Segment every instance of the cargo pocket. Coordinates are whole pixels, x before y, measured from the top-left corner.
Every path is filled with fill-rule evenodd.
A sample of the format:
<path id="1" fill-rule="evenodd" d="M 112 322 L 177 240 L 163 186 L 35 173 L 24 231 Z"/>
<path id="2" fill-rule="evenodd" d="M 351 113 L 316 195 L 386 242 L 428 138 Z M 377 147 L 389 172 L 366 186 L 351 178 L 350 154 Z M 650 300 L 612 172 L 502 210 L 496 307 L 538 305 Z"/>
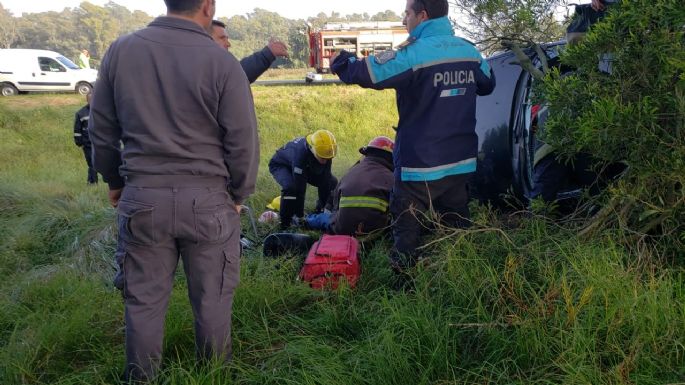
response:
<path id="1" fill-rule="evenodd" d="M 227 251 L 223 250 L 223 262 L 224 260 L 222 275 L 221 287 L 220 292 L 220 296 L 232 293 L 238 285 L 240 276 L 240 256 L 230 256 Z"/>
<path id="2" fill-rule="evenodd" d="M 155 244 L 154 219 L 154 206 L 149 204 L 127 200 L 121 200 L 117 206 L 118 216 L 118 227 L 120 236 L 126 243 L 130 243 L 147 246 Z"/>
<path id="3" fill-rule="evenodd" d="M 237 214 L 234 208 L 230 206 L 231 200 L 228 193 L 224 191 L 219 191 L 195 199 L 193 209 L 195 220 L 196 243 L 217 243 L 226 241 L 232 234 L 233 227 L 239 227 L 239 222 L 235 220 L 235 225 L 232 224 L 232 220 Z"/>

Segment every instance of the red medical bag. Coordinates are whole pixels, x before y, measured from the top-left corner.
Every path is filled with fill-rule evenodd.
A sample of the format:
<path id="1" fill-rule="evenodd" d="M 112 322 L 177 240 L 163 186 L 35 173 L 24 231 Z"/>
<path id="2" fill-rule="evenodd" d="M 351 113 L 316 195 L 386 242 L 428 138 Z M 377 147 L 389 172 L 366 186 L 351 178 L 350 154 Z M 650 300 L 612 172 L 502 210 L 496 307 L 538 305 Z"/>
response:
<path id="1" fill-rule="evenodd" d="M 341 235 L 323 235 L 321 239 L 315 243 L 311 248 L 298 277 L 302 280 L 309 283 L 312 288 L 319 289 L 329 288 L 334 289 L 338 288 L 339 280 L 344 277 L 352 288 L 354 287 L 359 278 L 361 272 L 358 255 L 358 242 L 354 237 Z"/>

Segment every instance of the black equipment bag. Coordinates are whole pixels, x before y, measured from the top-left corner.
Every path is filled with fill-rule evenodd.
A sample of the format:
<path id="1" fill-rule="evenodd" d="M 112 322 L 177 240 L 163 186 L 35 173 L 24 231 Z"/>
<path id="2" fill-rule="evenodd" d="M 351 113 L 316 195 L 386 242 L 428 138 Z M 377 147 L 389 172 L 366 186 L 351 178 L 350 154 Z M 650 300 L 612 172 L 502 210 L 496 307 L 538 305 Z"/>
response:
<path id="1" fill-rule="evenodd" d="M 292 254 L 299 254 L 306 255 L 309 250 L 316 240 L 309 235 L 296 233 L 276 233 L 268 235 L 264 240 L 263 251 L 264 256 L 273 257 L 278 257 L 287 253 Z"/>

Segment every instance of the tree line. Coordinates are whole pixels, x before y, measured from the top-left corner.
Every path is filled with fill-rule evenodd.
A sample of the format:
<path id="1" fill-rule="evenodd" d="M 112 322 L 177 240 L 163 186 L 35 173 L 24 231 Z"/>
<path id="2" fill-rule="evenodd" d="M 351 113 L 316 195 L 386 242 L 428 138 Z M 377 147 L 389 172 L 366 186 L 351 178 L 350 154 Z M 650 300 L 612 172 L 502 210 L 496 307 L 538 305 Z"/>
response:
<path id="1" fill-rule="evenodd" d="M 74 59 L 82 49 L 87 49 L 91 55 L 91 62 L 96 68 L 109 45 L 118 37 L 144 27 L 152 21 L 153 17 L 142 11 L 132 11 L 112 1 L 102 6 L 95 5 L 86 1 L 74 8 L 66 8 L 60 12 L 46 12 L 26 14 L 17 18 L 0 4 L 0 48 L 24 48 L 52 50 Z M 401 17 L 391 10 L 371 15 L 362 12 L 345 16 L 333 11 L 330 15 L 323 13 L 304 19 L 288 19 L 274 12 L 256 8 L 252 13 L 219 18 L 228 25 L 227 29 L 232 45 L 231 51 L 240 59 L 264 47 L 272 35 L 289 45 L 291 56 L 287 59 L 280 59 L 276 64 L 280 66 L 290 68 L 307 66 L 308 61 L 308 46 L 307 27 L 319 28 L 328 22 L 387 21 L 401 21 Z"/>
<path id="2" fill-rule="evenodd" d="M 66 8 L 60 12 L 44 12 L 15 17 L 0 4 L 0 48 L 28 48 L 54 50 L 74 59 L 82 49 L 88 49 L 91 54 L 92 63 L 96 68 L 108 45 L 118 37 L 146 26 L 154 18 L 143 11 L 132 11 L 112 1 L 100 7 L 86 1 L 74 8 Z M 478 45 L 487 55 L 512 44 L 529 45 L 536 42 L 554 41 L 563 37 L 564 23 L 556 13 L 560 6 L 568 5 L 568 0 L 450 0 L 455 30 Z M 289 44 L 291 54 L 288 59 L 279 59 L 275 65 L 291 68 L 306 66 L 308 61 L 308 46 L 307 27 L 318 28 L 329 22 L 387 21 L 402 21 L 401 17 L 391 10 L 371 15 L 364 13 L 345 15 L 335 12 L 328 14 L 322 12 L 306 19 L 289 19 L 267 10 L 256 8 L 249 14 L 218 18 L 227 24 L 233 52 L 238 59 L 262 48 L 272 35 Z"/>

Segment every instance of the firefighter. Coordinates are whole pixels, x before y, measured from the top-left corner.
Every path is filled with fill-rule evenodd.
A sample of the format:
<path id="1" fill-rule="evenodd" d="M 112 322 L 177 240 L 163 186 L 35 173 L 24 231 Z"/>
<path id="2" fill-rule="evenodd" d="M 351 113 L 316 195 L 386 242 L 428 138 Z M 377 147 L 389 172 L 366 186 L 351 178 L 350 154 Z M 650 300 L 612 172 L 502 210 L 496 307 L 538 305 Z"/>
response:
<path id="1" fill-rule="evenodd" d="M 297 138 L 287 143 L 276 152 L 269 162 L 269 170 L 276 181 L 281 187 L 281 199 L 280 208 L 281 228 L 286 230 L 291 224 L 294 217 L 298 218 L 296 222 L 304 216 L 304 203 L 307 183 L 318 188 L 318 200 L 316 208 L 317 212 L 322 211 L 329 198 L 333 188 L 337 185 L 337 180 L 331 173 L 332 160 L 337 154 L 337 145 L 334 135 L 328 130 L 319 130 L 309 135 Z"/>
<path id="2" fill-rule="evenodd" d="M 92 146 L 89 134 L 88 128 L 90 108 L 91 93 L 87 93 L 86 98 L 87 104 L 80 109 L 75 115 L 73 134 L 74 141 L 77 146 L 82 148 L 88 169 L 87 178 L 87 184 L 97 184 L 98 180 L 97 173 L 93 167 L 92 160 Z"/>
<path id="3" fill-rule="evenodd" d="M 370 141 L 367 146 L 360 148 L 359 152 L 365 156 L 353 166 L 349 170 L 341 179 L 334 192 L 331 212 L 309 215 L 306 220 L 309 227 L 325 231 L 332 234 L 361 236 L 379 230 L 387 226 L 389 221 L 389 205 L 390 193 L 394 182 L 392 152 L 395 144 L 389 137 L 379 136 Z"/>

